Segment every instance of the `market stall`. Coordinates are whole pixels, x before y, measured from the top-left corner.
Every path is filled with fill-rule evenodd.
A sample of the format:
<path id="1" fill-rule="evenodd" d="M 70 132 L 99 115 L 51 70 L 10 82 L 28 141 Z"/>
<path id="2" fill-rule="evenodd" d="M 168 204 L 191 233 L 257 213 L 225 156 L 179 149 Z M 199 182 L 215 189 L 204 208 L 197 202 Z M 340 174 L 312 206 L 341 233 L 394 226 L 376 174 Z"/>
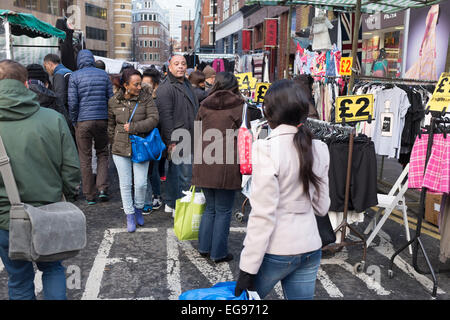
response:
<path id="1" fill-rule="evenodd" d="M 41 63 L 45 55 L 49 53 L 58 53 L 58 39 L 64 40 L 66 36 L 65 32 L 49 24 L 38 19 L 31 14 L 14 12 L 9 10 L 0 10 L 0 58 L 13 59 L 25 65 L 32 63 Z"/>
<path id="2" fill-rule="evenodd" d="M 327 110 L 324 114 L 336 114 L 336 119 L 329 117 L 324 118 L 325 122 L 340 122 L 344 125 L 350 123 L 354 130 L 349 136 L 349 142 L 347 158 L 347 175 L 343 178 L 345 182 L 345 202 L 340 204 L 339 211 L 343 211 L 343 220 L 335 230 L 341 232 L 341 243 L 339 247 L 358 244 L 362 244 L 364 249 L 362 262 L 355 266 L 355 271 L 360 272 L 364 270 L 364 266 L 367 246 L 364 237 L 350 226 L 351 217 L 349 211 L 351 203 L 350 184 L 355 185 L 355 175 L 352 171 L 353 154 L 357 151 L 355 141 L 356 134 L 373 132 L 381 137 L 374 137 L 377 154 L 389 152 L 389 156 L 400 157 L 400 141 L 404 138 L 400 126 L 404 125 L 408 111 L 422 113 L 429 113 L 429 108 L 425 109 L 425 105 L 432 100 L 431 95 L 432 91 L 422 88 L 425 84 L 436 85 L 436 81 L 425 81 L 417 79 L 398 79 L 399 72 L 393 63 L 387 65 L 386 77 L 379 78 L 367 76 L 356 74 L 360 71 L 357 55 L 359 41 L 350 41 L 352 49 L 347 68 L 349 72 L 344 74 L 339 66 L 339 75 L 328 76 L 324 73 L 319 75 L 327 81 L 345 77 L 346 90 L 339 94 L 334 90 L 316 88 L 314 92 L 325 95 L 332 93 L 332 99 L 336 104 L 334 109 Z M 295 5 L 312 5 L 318 8 L 353 13 L 353 20 L 350 24 L 354 30 L 349 29 L 349 33 L 353 33 L 350 39 L 359 39 L 361 20 L 362 13 L 394 13 L 411 8 L 419 8 L 443 2 L 438 0 L 429 1 L 423 0 L 382 1 L 376 0 L 363 1 L 359 0 L 332 0 L 328 1 L 318 0 L 305 1 L 289 0 L 270 1 L 254 0 L 247 0 L 245 4 L 250 5 L 258 4 L 265 6 L 289 6 L 288 22 L 290 25 L 293 10 Z M 411 244 L 414 244 L 413 261 L 414 268 L 420 273 L 432 275 L 434 286 L 431 296 L 436 297 L 437 282 L 434 270 L 427 256 L 420 238 L 420 231 L 423 214 L 426 188 L 422 188 L 421 199 L 421 211 L 418 217 L 418 225 L 415 237 L 392 257 L 389 276 L 392 276 L 392 264 L 396 255 Z M 395 26 L 382 34 L 384 45 L 389 51 L 387 57 L 393 62 L 401 59 L 400 26 Z M 373 59 L 372 53 L 374 45 L 378 45 L 380 38 L 372 37 L 365 43 L 366 53 L 362 59 Z M 419 247 L 425 257 L 429 271 L 418 270 L 417 262 L 417 255 Z M 352 230 L 361 241 L 350 242 L 345 240 L 348 228 Z M 290 54 L 291 35 L 288 31 L 286 56 Z M 397 143 L 396 147 L 385 151 L 380 149 L 390 145 L 391 141 Z M 445 108 L 441 115 L 430 114 L 433 119 L 441 119 L 445 113 Z M 375 148 L 371 148 L 372 157 L 368 161 L 367 165 L 375 159 Z M 377 92 L 376 106 L 373 102 L 374 92 L 381 87 L 382 91 Z M 417 104 L 414 108 L 410 108 L 412 99 L 417 99 Z M 285 75 L 289 75 L 289 63 L 287 63 Z M 347 96 L 355 93 L 358 88 L 358 96 Z M 365 151 L 365 157 L 369 159 L 369 154 Z M 441 87 L 446 85 L 442 79 Z M 432 143 L 427 146 L 431 151 Z M 401 88 L 403 84 L 410 88 Z M 396 104 L 390 100 L 398 100 Z M 432 120 L 431 127 L 436 123 Z M 398 97 L 404 97 L 401 102 Z M 358 156 L 356 162 L 362 159 Z M 358 114 L 365 116 L 358 118 Z M 371 112 L 366 109 L 370 106 Z M 361 104 L 366 99 L 367 103 Z M 376 188 L 376 176 L 374 182 Z"/>

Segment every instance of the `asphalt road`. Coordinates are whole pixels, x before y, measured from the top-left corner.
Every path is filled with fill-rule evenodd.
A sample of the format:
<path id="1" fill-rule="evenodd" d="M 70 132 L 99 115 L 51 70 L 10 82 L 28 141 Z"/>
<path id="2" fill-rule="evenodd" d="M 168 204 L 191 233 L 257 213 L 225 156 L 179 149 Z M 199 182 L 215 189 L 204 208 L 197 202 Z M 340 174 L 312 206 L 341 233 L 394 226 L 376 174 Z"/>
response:
<path id="1" fill-rule="evenodd" d="M 121 205 L 117 176 L 112 160 L 110 166 L 111 187 L 110 192 L 111 198 L 109 202 L 88 206 L 82 198 L 76 203 L 85 213 L 87 220 L 88 243 L 85 249 L 77 256 L 63 262 L 67 269 L 67 293 L 69 299 L 78 300 L 84 299 L 123 300 L 133 299 L 152 300 L 176 300 L 181 293 L 191 289 L 206 288 L 218 282 L 236 280 L 239 270 L 239 257 L 245 235 L 246 222 L 239 222 L 233 216 L 229 241 L 229 250 L 236 259 L 227 263 L 215 264 L 197 254 L 197 241 L 178 241 L 173 232 L 173 220 L 170 214 L 164 212 L 164 207 L 145 217 L 145 225 L 132 234 L 126 232 L 126 220 Z M 430 275 L 420 275 L 412 268 L 412 260 L 407 250 L 403 251 L 395 260 L 394 275 L 392 279 L 388 277 L 389 260 L 393 252 L 405 243 L 404 227 L 399 223 L 402 219 L 392 216 L 386 223 L 367 251 L 365 273 L 354 273 L 354 265 L 362 260 L 362 246 L 350 246 L 337 253 L 324 252 L 316 287 L 316 300 L 403 300 L 412 299 L 429 300 L 431 296 L 432 281 Z M 426 224 L 426 233 L 422 237 L 425 248 L 435 268 L 445 267 L 438 263 L 439 245 L 438 235 L 436 227 Z M 450 274 L 437 274 L 438 284 L 438 299 L 450 299 Z M 7 274 L 0 262 L 0 299 L 8 299 L 7 286 Z M 278 285 L 265 299 L 282 299 L 282 287 Z M 41 274 L 37 273 L 35 284 L 38 299 L 42 299 L 42 283 L 40 279 Z M 374 212 L 366 213 L 365 222 L 354 227 L 362 233 Z M 415 235 L 414 214 L 409 212 L 411 235 Z M 235 202 L 235 211 L 239 210 L 244 198 L 240 193 Z M 423 256 L 419 254 L 419 268 L 426 269 Z M 348 240 L 354 239 L 354 235 L 349 235 Z"/>

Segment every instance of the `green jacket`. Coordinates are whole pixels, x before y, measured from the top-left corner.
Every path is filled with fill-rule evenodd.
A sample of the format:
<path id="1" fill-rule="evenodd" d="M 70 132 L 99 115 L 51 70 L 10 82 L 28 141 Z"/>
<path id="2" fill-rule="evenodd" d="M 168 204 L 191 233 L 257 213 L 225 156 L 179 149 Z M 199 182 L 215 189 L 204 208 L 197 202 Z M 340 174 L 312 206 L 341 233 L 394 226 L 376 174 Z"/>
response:
<path id="1" fill-rule="evenodd" d="M 16 80 L 6 79 L 0 81 L 0 134 L 10 161 L 22 202 L 35 206 L 39 206 L 56 202 L 61 200 L 63 193 L 69 201 L 78 194 L 78 187 L 81 180 L 79 160 L 75 145 L 64 117 L 56 111 L 46 108 L 41 108 L 34 93 L 26 88 L 23 83 Z M 0 229 L 9 230 L 9 215 L 10 205 L 4 185 L 3 180 L 0 175 Z"/>

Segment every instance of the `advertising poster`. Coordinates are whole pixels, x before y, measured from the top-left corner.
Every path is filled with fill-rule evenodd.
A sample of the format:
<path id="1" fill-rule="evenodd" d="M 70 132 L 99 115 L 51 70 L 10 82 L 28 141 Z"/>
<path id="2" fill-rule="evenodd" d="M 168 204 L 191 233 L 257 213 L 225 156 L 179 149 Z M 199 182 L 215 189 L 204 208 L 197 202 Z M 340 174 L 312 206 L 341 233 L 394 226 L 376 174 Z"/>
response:
<path id="1" fill-rule="evenodd" d="M 447 55 L 450 25 L 450 1 L 444 1 L 439 4 L 418 9 L 411 9 L 410 17 L 407 56 L 405 68 L 406 72 L 404 77 L 411 79 L 432 80 L 437 81 L 441 73 L 445 71 L 445 67 Z"/>

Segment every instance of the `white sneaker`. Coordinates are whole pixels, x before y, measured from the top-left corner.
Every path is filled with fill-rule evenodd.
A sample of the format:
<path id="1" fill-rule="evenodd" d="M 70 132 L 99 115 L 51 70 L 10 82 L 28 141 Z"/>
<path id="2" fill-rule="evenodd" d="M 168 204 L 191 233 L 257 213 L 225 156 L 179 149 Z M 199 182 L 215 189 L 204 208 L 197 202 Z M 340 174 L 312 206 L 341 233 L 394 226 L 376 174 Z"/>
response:
<path id="1" fill-rule="evenodd" d="M 166 204 L 165 207 L 165 212 L 168 213 L 174 213 L 175 211 L 174 209 L 170 207 Z"/>

